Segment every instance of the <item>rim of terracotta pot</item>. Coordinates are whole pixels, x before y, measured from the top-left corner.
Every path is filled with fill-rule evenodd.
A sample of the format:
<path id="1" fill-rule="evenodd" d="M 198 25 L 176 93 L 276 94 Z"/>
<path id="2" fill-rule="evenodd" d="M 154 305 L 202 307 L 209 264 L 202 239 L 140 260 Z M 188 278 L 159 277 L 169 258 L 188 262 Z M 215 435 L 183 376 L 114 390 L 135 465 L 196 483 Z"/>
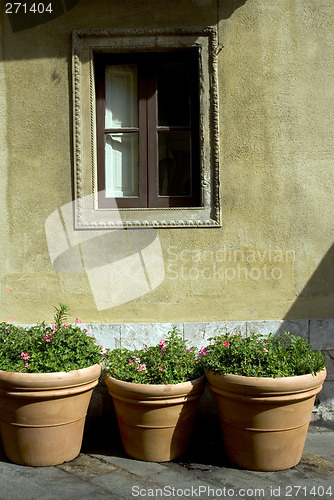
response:
<path id="1" fill-rule="evenodd" d="M 163 398 L 171 398 L 169 399 L 177 398 L 181 396 L 194 396 L 204 388 L 205 382 L 205 376 L 200 377 L 190 381 L 173 384 L 142 384 L 122 381 L 106 374 L 104 379 L 110 394 L 119 397 L 123 395 L 127 398 L 138 400 L 146 399 L 149 400 L 153 400 Z"/>
<path id="2" fill-rule="evenodd" d="M 95 381 L 100 376 L 102 368 L 101 364 L 95 364 L 88 367 L 66 372 L 29 373 L 9 372 L 0 370 L 0 389 L 23 391 L 31 389 L 35 391 L 49 389 L 64 389 L 81 385 Z"/>
<path id="3" fill-rule="evenodd" d="M 246 394 L 258 394 L 259 396 L 282 395 L 297 392 L 304 392 L 312 390 L 316 390 L 321 386 L 325 379 L 327 374 L 326 367 L 315 375 L 310 374 L 286 377 L 279 377 L 275 378 L 265 377 L 248 377 L 240 375 L 228 374 L 225 375 L 216 373 L 210 370 L 205 371 L 209 384 L 216 388 L 217 384 L 224 386 L 224 390 L 231 392 L 236 392 Z"/>

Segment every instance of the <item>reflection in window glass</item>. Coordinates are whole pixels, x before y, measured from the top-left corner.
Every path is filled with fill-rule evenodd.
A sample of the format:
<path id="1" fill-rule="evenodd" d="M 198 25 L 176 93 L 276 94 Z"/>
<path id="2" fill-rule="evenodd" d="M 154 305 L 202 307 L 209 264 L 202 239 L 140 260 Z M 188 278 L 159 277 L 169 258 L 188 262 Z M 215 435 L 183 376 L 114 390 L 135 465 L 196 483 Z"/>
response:
<path id="1" fill-rule="evenodd" d="M 190 126 L 190 69 L 187 64 L 175 63 L 173 64 L 158 64 L 157 84 L 158 102 L 158 126 Z"/>
<path id="2" fill-rule="evenodd" d="M 111 133 L 106 135 L 105 160 L 105 175 L 106 197 L 119 197 L 138 196 L 138 133 L 132 133 L 122 134 L 120 133 Z"/>
<path id="3" fill-rule="evenodd" d="M 187 196 L 191 195 L 191 178 L 190 174 L 191 170 L 191 136 L 190 132 L 172 131 L 167 132 L 158 132 L 159 168 L 159 196 Z"/>
<path id="4" fill-rule="evenodd" d="M 137 87 L 137 69 L 135 65 L 113 65 L 111 66 L 106 66 L 105 73 L 105 128 L 109 129 L 114 128 L 137 127 L 138 123 Z"/>

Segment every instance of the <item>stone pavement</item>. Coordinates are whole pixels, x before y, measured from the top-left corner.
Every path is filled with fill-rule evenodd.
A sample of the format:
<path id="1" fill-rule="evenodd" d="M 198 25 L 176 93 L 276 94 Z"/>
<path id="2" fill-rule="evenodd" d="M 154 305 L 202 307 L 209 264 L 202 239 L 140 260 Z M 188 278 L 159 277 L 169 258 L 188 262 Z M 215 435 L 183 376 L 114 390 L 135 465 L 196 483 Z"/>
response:
<path id="1" fill-rule="evenodd" d="M 254 499 L 316 499 L 334 500 L 334 430 L 333 423 L 320 422 L 311 424 L 301 463 L 292 469 L 278 472 L 258 472 L 242 470 L 227 461 L 224 455 L 216 416 L 198 417 L 187 455 L 168 463 L 155 463 L 141 462 L 127 457 L 123 452 L 118 433 L 114 424 L 110 425 L 110 421 L 101 419 L 88 422 L 81 454 L 72 462 L 53 467 L 24 467 L 10 463 L 0 448 L 0 500 L 92 500 L 115 499 L 119 500 L 140 498 L 217 499 L 233 498 Z"/>

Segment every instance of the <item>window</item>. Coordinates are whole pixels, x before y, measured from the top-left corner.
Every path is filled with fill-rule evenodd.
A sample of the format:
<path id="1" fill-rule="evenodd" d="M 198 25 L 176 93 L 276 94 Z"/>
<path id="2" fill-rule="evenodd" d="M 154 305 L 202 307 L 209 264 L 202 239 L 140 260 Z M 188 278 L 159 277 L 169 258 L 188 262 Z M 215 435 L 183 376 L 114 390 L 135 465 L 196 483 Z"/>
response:
<path id="1" fill-rule="evenodd" d="M 73 84 L 75 195 L 76 203 L 75 225 L 79 228 L 157 226 L 161 227 L 220 226 L 218 118 L 216 63 L 216 34 L 214 28 L 178 30 L 78 31 L 73 32 Z M 121 223 L 115 215 L 116 210 L 120 213 Z"/>
<path id="2" fill-rule="evenodd" d="M 199 185 L 199 151 L 198 82 L 198 50 L 161 53 L 119 54 L 96 54 L 94 58 L 96 89 L 97 140 L 98 200 L 99 207 L 110 207 L 110 200 L 116 199 L 118 207 L 167 207 L 200 206 Z"/>

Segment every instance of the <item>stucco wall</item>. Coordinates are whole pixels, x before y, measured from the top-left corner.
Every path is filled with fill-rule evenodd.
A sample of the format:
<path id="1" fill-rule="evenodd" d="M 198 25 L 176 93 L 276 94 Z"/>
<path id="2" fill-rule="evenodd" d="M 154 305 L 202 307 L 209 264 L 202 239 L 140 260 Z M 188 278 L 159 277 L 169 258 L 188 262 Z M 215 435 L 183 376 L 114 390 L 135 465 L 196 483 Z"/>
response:
<path id="1" fill-rule="evenodd" d="M 13 33 L 1 3 L 0 102 L 1 131 L 0 152 L 2 177 L 1 188 L 1 240 L 0 279 L 1 286 L 0 319 L 14 318 L 15 323 L 28 323 L 52 319 L 54 305 L 61 301 L 69 305 L 73 316 L 79 316 L 85 323 L 235 321 L 329 318 L 334 316 L 333 256 L 333 130 L 334 6 L 332 0 L 238 0 L 234 1 L 186 0 L 171 3 L 153 0 L 80 0 L 71 10 L 49 22 Z M 59 272 L 52 268 L 44 224 L 51 214 L 72 200 L 73 186 L 71 63 L 71 34 L 74 29 L 141 28 L 218 25 L 219 40 L 219 115 L 221 160 L 222 228 L 160 229 L 155 232 L 163 254 L 164 276 L 158 286 L 134 300 L 113 307 L 99 308 L 86 272 Z"/>

